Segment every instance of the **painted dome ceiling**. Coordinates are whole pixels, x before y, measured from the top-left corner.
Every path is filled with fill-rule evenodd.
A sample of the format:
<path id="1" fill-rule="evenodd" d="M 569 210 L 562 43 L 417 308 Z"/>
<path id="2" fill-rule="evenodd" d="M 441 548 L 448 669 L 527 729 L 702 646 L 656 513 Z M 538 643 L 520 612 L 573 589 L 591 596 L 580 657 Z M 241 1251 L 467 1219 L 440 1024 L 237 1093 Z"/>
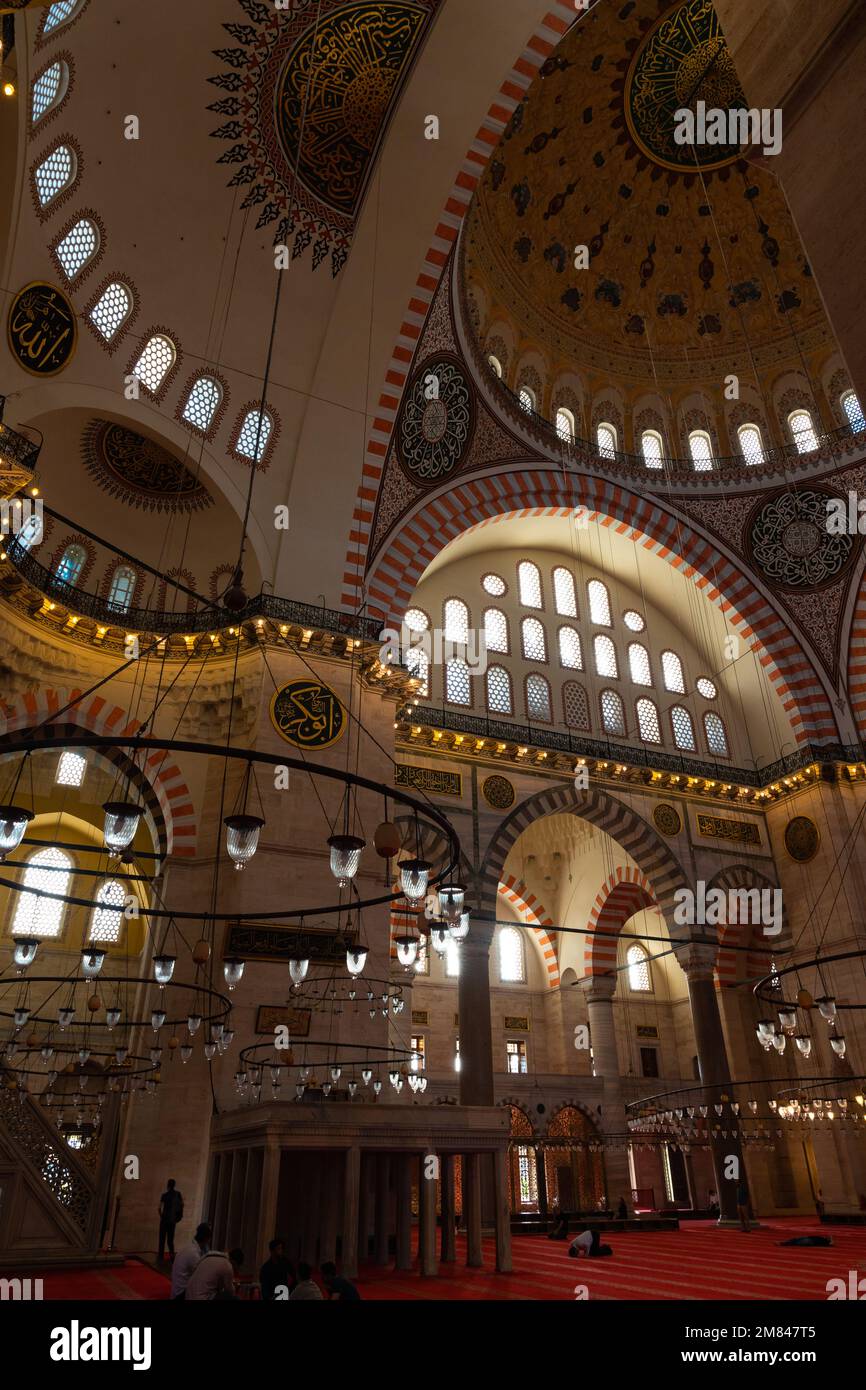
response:
<path id="1" fill-rule="evenodd" d="M 600 3 L 570 29 L 515 112 L 474 198 L 463 243 L 465 282 L 483 308 L 488 326 L 499 316 L 511 321 L 520 336 L 571 363 L 638 381 L 698 379 L 729 371 L 747 372 L 797 360 L 800 353 L 833 338 L 785 199 L 771 170 L 772 159 L 751 163 L 734 147 L 677 145 L 673 112 L 683 106 L 746 106 L 710 0 L 638 0 L 634 4 Z M 589 268 L 575 269 L 575 247 L 589 247 Z"/>

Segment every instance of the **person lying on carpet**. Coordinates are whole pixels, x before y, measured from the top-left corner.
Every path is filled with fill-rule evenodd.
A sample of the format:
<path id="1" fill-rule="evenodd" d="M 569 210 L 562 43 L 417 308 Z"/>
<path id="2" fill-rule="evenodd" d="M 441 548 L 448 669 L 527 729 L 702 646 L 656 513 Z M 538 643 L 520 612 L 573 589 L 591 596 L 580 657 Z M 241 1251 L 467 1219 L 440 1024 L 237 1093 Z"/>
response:
<path id="1" fill-rule="evenodd" d="M 809 1247 L 814 1246 L 819 1246 L 823 1247 L 832 1246 L 833 1242 L 831 1237 L 823 1235 L 805 1235 L 797 1237 L 791 1238 L 785 1241 L 776 1243 L 781 1246 L 793 1246 L 800 1247 L 805 1246 Z"/>
<path id="2" fill-rule="evenodd" d="M 569 1247 L 568 1253 L 570 1257 L 578 1258 L 582 1255 L 593 1258 L 613 1255 L 611 1247 L 601 1244 L 598 1229 L 587 1229 L 576 1237 Z"/>

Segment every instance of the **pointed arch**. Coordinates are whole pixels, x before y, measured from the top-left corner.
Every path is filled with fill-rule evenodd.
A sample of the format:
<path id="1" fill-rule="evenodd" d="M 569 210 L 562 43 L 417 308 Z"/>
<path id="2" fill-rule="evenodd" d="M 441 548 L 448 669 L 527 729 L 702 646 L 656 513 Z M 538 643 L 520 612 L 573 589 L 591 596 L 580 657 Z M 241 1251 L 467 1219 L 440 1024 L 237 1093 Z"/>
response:
<path id="1" fill-rule="evenodd" d="M 766 951 L 785 957 L 793 948 L 793 937 L 784 904 L 782 910 L 782 929 L 779 935 L 768 937 L 763 945 L 758 941 L 753 927 L 746 923 L 724 923 L 719 926 L 719 940 L 714 971 L 716 988 L 737 987 L 747 980 L 755 981 L 768 973 L 771 956 Z M 707 884 L 707 892 L 714 888 L 729 889 L 779 889 L 778 885 L 749 865 L 732 865 L 719 871 Z M 739 948 L 744 945 L 749 948 L 745 953 Z"/>
<path id="2" fill-rule="evenodd" d="M 593 934 L 585 936 L 584 953 L 584 976 L 609 975 L 616 970 L 619 932 L 631 916 L 640 910 L 657 906 L 652 884 L 641 871 L 630 866 L 621 866 L 610 875 L 596 896 L 587 924 L 587 930 Z"/>
<path id="3" fill-rule="evenodd" d="M 513 905 L 519 912 L 523 914 L 533 929 L 542 951 L 548 980 L 548 987 L 552 989 L 560 985 L 560 973 L 555 946 L 546 928 L 555 926 L 542 903 L 529 891 L 523 881 L 512 875 L 505 875 L 498 888 L 499 895 Z"/>

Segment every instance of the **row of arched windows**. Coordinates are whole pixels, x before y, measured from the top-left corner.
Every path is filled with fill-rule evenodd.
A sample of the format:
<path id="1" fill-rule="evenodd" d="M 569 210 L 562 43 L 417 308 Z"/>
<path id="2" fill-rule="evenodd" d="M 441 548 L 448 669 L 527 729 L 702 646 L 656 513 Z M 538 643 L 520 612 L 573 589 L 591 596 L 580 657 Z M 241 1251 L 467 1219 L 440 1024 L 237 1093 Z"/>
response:
<path id="1" fill-rule="evenodd" d="M 108 586 L 107 605 L 119 614 L 124 614 L 130 609 L 137 583 L 137 575 L 129 565 L 121 564 L 113 570 Z M 73 588 L 78 583 L 87 561 L 87 552 L 82 544 L 74 542 L 66 546 L 55 568 L 54 579 L 60 583 Z M 35 517 L 28 520 L 16 537 L 17 548 L 28 550 L 41 530 L 41 523 Z"/>
<path id="2" fill-rule="evenodd" d="M 564 566 L 557 566 L 551 571 L 555 613 L 560 616 L 578 618 L 579 614 L 576 585 L 573 574 Z M 517 564 L 518 597 L 523 607 L 541 610 L 545 608 L 541 570 L 532 561 L 524 560 Z M 449 597 L 443 605 L 443 627 L 445 640 L 466 642 L 471 624 L 470 609 L 463 599 Z M 607 586 L 599 579 L 591 579 L 585 584 L 590 620 L 596 626 L 613 627 L 611 600 Z M 405 625 L 413 632 L 429 631 L 430 619 L 423 609 L 412 607 L 405 614 Z M 494 597 L 503 597 L 509 587 L 499 574 L 486 573 L 480 581 L 486 593 Z M 632 631 L 642 631 L 645 625 L 641 616 L 631 609 L 624 614 L 624 620 Z M 498 612 L 491 607 L 488 612 Z"/>
<path id="3" fill-rule="evenodd" d="M 53 895 L 65 895 L 69 893 L 75 866 L 71 855 L 56 847 L 48 847 L 38 851 L 29 858 L 23 875 L 22 890 L 18 897 L 12 928 L 13 935 L 58 939 L 62 932 L 66 904 Z M 123 883 L 116 879 L 107 879 L 99 887 L 90 920 L 87 941 L 97 943 L 116 943 L 119 939 L 127 895 Z"/>

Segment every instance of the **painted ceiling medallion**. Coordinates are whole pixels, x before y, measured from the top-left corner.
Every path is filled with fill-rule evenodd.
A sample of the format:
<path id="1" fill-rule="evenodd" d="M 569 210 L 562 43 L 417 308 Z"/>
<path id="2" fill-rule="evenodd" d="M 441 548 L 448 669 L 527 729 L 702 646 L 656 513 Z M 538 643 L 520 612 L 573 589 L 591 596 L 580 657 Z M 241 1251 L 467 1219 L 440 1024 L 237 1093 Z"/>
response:
<path id="1" fill-rule="evenodd" d="M 440 357 L 430 360 L 420 368 L 406 393 L 398 433 L 400 463 L 411 479 L 420 486 L 432 486 L 446 479 L 458 468 L 473 434 L 474 410 L 471 389 L 456 360 Z"/>
<path id="2" fill-rule="evenodd" d="M 96 418 L 86 426 L 82 440 L 82 460 L 91 477 L 109 494 L 130 505 L 152 511 L 187 512 L 213 506 L 213 500 L 205 487 L 176 457 L 154 441 L 111 421 Z"/>
<path id="3" fill-rule="evenodd" d="M 626 81 L 625 114 L 631 136 L 641 151 L 664 168 L 682 172 L 720 168 L 735 161 L 741 153 L 738 146 L 730 147 L 711 144 L 677 144 L 674 138 L 676 110 L 687 109 L 694 112 L 700 100 L 709 108 L 748 108 L 748 102 L 743 92 L 711 0 L 687 0 L 663 15 L 649 32 L 635 56 Z"/>
<path id="4" fill-rule="evenodd" d="M 441 0 L 381 0 L 346 4 L 344 0 L 294 0 L 285 11 L 255 0 L 238 0 L 250 22 L 223 25 L 236 45 L 214 51 L 231 69 L 208 80 L 228 94 L 207 108 L 229 119 L 211 135 L 234 142 L 217 162 L 238 167 L 228 186 L 251 186 L 241 207 L 261 207 L 256 227 L 275 224 L 274 244 L 291 244 L 294 259 L 311 245 L 314 270 L 330 254 L 333 275 L 338 274 L 347 257 L 358 216 L 393 112 Z"/>
<path id="5" fill-rule="evenodd" d="M 786 588 L 812 590 L 830 583 L 846 568 L 854 553 L 854 541 L 851 535 L 830 533 L 826 530 L 827 502 L 833 494 L 815 490 L 782 491 L 756 507 L 747 530 L 754 565 L 768 579 Z"/>

